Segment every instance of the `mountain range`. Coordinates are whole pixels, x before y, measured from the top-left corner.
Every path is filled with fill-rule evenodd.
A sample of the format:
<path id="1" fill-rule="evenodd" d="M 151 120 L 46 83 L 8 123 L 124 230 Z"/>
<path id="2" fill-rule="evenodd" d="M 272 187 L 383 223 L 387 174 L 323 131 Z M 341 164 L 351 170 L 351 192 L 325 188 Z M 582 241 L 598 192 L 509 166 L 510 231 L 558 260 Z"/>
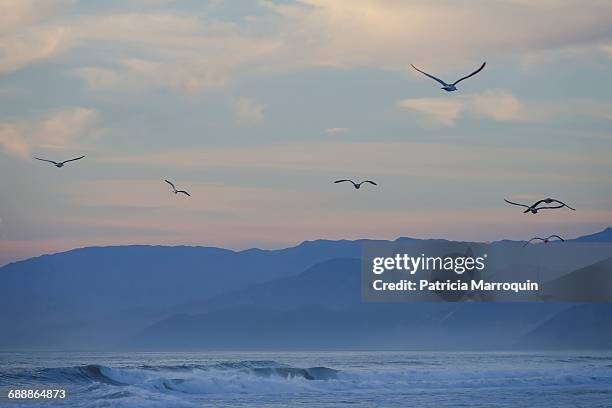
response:
<path id="1" fill-rule="evenodd" d="M 17 262 L 0 267 L 0 323 L 4 329 L 0 338 L 0 349 L 244 349 L 340 348 L 345 349 L 363 348 L 452 349 L 547 348 L 547 339 L 555 339 L 553 348 L 612 347 L 612 343 L 601 340 L 611 331 L 605 311 L 611 306 L 606 303 L 581 304 L 541 302 L 534 303 L 442 302 L 415 303 L 363 302 L 361 298 L 360 262 L 361 248 L 366 243 L 386 241 L 356 240 L 316 240 L 285 249 L 236 251 L 206 247 L 127 246 L 83 248 Z M 578 238 L 574 242 L 612 242 L 612 227 L 598 233 Z M 564 338 L 560 333 L 579 323 L 589 326 L 584 335 Z M 612 263 L 595 268 L 600 277 L 607 277 Z M 412 238 L 400 238 L 394 242 L 421 242 Z"/>

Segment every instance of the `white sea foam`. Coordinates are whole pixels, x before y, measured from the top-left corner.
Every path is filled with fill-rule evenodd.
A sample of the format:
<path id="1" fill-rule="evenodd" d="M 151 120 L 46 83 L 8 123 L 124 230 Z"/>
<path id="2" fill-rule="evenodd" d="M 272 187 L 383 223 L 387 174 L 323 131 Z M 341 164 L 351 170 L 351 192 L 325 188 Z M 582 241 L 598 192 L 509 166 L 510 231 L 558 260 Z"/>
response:
<path id="1" fill-rule="evenodd" d="M 435 388 L 530 387 L 607 383 L 612 383 L 612 370 L 605 368 L 599 370 L 574 368 L 568 371 L 560 370 L 528 369 L 502 368 L 468 371 L 451 367 L 351 370 L 336 371 L 327 368 L 305 369 L 276 365 L 268 367 L 237 367 L 223 368 L 216 366 L 136 368 L 124 368 L 100 367 L 100 378 L 89 378 L 94 382 L 106 383 L 116 387 L 123 385 L 161 393 L 216 394 L 253 394 L 344 391 L 369 391 L 373 390 L 393 392 L 411 388 Z M 324 374 L 319 377 L 308 374 L 318 369 Z"/>
<path id="2" fill-rule="evenodd" d="M 5 375 L 0 367 L 0 385 L 9 381 L 16 383 L 27 381 L 31 384 L 64 384 L 70 391 L 71 406 L 84 407 L 175 407 L 287 405 L 328 406 L 339 400 L 365 406 L 375 398 L 385 402 L 390 406 L 402 406 L 404 399 L 426 406 L 429 401 L 422 396 L 437 396 L 443 399 L 450 395 L 463 395 L 464 403 L 474 396 L 485 399 L 501 393 L 514 400 L 519 406 L 524 393 L 530 393 L 535 402 L 544 391 L 558 399 L 542 398 L 540 406 L 572 406 L 572 390 L 585 399 L 583 390 L 597 390 L 588 394 L 594 404 L 612 395 L 612 357 L 564 357 L 500 355 L 481 356 L 456 354 L 428 355 L 418 358 L 385 357 L 372 353 L 365 361 L 359 355 L 353 359 L 341 354 L 332 357 L 329 365 L 340 369 L 283 364 L 268 360 L 220 360 L 191 363 L 148 365 L 152 359 L 136 361 L 125 358 L 112 365 L 81 365 L 10 372 Z"/>

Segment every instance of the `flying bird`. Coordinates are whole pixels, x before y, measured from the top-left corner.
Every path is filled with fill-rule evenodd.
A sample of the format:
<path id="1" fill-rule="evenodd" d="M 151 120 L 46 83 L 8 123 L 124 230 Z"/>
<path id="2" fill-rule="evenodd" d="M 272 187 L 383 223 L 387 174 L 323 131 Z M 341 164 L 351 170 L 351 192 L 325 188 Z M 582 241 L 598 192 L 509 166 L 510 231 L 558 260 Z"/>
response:
<path id="1" fill-rule="evenodd" d="M 442 85 L 442 89 L 448 92 L 457 91 L 456 85 L 460 82 L 473 76 L 480 72 L 485 66 L 487 62 L 483 62 L 483 64 L 475 71 L 470 74 L 459 79 L 454 82 L 455 83 L 450 84 L 440 79 L 421 70 L 411 64 L 412 67 L 419 72 L 436 81 Z"/>
<path id="2" fill-rule="evenodd" d="M 57 162 L 52 160 L 43 159 L 41 158 L 35 157 L 35 159 L 42 161 L 51 163 L 57 167 L 58 168 L 59 168 L 63 167 L 66 163 L 74 161 L 79 160 L 85 157 L 85 155 L 79 157 L 67 160 L 61 162 Z"/>
<path id="3" fill-rule="evenodd" d="M 527 205 L 514 202 L 504 199 L 504 201 L 510 204 L 527 208 L 522 213 L 527 213 L 531 212 L 532 214 L 536 214 L 539 210 L 546 209 L 557 209 L 565 207 L 575 211 L 575 209 L 566 205 L 566 204 L 554 199 L 547 198 L 547 199 L 537 201 L 537 202 L 532 205 Z M 539 204 L 544 203 L 550 204 L 549 203 L 558 202 L 560 204 L 556 206 L 546 206 L 538 207 Z"/>
<path id="4" fill-rule="evenodd" d="M 539 207 L 542 208 L 559 208 L 566 207 L 570 209 L 571 210 L 575 211 L 575 208 L 573 208 L 561 201 L 556 199 L 550 198 L 547 198 L 540 200 L 535 203 L 531 206 L 535 207 L 539 206 L 537 205 L 544 203 L 546 204 L 557 203 L 561 205 L 558 207 Z"/>
<path id="5" fill-rule="evenodd" d="M 557 238 L 559 241 L 564 242 L 566 241 L 561 237 L 557 235 L 551 235 L 546 238 L 535 237 L 526 242 L 523 246 L 524 247 L 531 243 L 532 241 L 537 240 L 544 242 L 542 243 L 546 243 L 550 242 L 551 238 Z"/>
<path id="6" fill-rule="evenodd" d="M 377 183 L 374 182 L 370 180 L 365 180 L 358 183 L 355 183 L 354 181 L 347 179 L 341 179 L 343 180 L 338 180 L 334 181 L 334 183 L 349 182 L 353 185 L 355 189 L 360 189 L 361 185 L 365 183 L 367 183 L 377 186 Z"/>
<path id="7" fill-rule="evenodd" d="M 167 183 L 172 187 L 172 190 L 174 194 L 178 194 L 181 193 L 186 195 L 190 197 L 192 196 L 186 191 L 184 190 L 177 190 L 174 184 L 171 182 L 167 180 L 163 180 Z"/>

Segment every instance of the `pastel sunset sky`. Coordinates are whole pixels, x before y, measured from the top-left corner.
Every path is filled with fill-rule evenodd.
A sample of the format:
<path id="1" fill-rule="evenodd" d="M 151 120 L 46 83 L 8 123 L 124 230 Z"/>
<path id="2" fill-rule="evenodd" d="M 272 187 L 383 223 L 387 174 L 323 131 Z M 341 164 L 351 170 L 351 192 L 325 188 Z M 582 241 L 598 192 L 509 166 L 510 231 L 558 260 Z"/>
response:
<path id="1" fill-rule="evenodd" d="M 467 1 L 347 0 L 74 1 L 70 0 L 0 1 L 0 263 L 83 246 L 135 244 L 210 245 L 239 249 L 251 247 L 278 248 L 313 239 L 393 238 L 404 236 L 474 240 L 527 239 L 536 234 L 560 234 L 569 238 L 612 226 L 612 1 L 478 0 Z M 528 203 L 548 195 L 565 201 L 578 209 L 528 215 L 502 201 L 506 198 Z M 484 71 L 460 84 L 457 92 L 445 93 L 437 83 L 412 70 L 410 63 L 452 82 L 487 61 Z M 372 179 L 380 184 L 358 190 L 331 182 L 337 178 Z M 33 160 L 33 156 L 63 160 L 83 154 L 88 157 L 61 169 Z M 165 177 L 193 193 L 191 198 L 170 194 Z"/>

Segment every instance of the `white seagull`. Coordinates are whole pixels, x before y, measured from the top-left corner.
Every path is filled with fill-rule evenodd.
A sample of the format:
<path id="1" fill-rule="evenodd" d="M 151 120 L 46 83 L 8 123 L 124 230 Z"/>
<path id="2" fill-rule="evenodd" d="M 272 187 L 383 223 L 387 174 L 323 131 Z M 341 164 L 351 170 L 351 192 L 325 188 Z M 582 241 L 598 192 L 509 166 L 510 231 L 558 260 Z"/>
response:
<path id="1" fill-rule="evenodd" d="M 35 159 L 42 161 L 51 163 L 57 167 L 58 168 L 59 168 L 63 167 L 66 163 L 74 161 L 79 160 L 85 157 L 85 155 L 79 157 L 67 160 L 61 162 L 57 162 L 52 160 L 43 159 L 41 158 L 35 157 Z"/>
<path id="2" fill-rule="evenodd" d="M 184 190 L 177 190 L 174 184 L 171 182 L 167 180 L 164 180 L 165 182 L 169 184 L 172 188 L 173 193 L 176 194 L 181 193 L 186 195 L 190 197 L 192 196 L 186 191 Z"/>
<path id="3" fill-rule="evenodd" d="M 551 235 L 546 238 L 535 237 L 526 242 L 523 246 L 525 247 L 533 241 L 536 240 L 543 241 L 541 242 L 546 243 L 550 242 L 551 238 L 557 238 L 559 241 L 564 242 L 566 241 L 561 237 L 557 235 Z"/>
<path id="4" fill-rule="evenodd" d="M 347 179 L 341 179 L 343 180 L 338 180 L 334 181 L 334 183 L 349 182 L 353 185 L 355 189 L 360 189 L 361 185 L 365 183 L 367 183 L 377 186 L 377 183 L 374 182 L 370 180 L 365 180 L 358 183 L 355 183 L 354 181 Z"/>
<path id="5" fill-rule="evenodd" d="M 419 69 L 411 64 L 414 69 L 432 79 L 438 82 L 442 85 L 442 89 L 448 92 L 457 91 L 456 85 L 460 82 L 473 76 L 480 72 L 485 66 L 487 62 L 483 62 L 483 64 L 475 71 L 470 74 L 459 79 L 451 84 L 447 83 L 442 80 Z"/>
<path id="6" fill-rule="evenodd" d="M 531 212 L 532 214 L 536 214 L 539 210 L 546 209 L 557 209 L 565 207 L 569 208 L 571 210 L 575 211 L 575 209 L 560 201 L 555 199 L 549 198 L 538 201 L 532 205 L 527 205 L 514 202 L 504 199 L 504 201 L 510 204 L 523 207 L 527 208 L 522 213 L 527 213 Z M 560 204 L 556 206 L 548 206 L 536 207 L 540 204 L 543 203 L 549 204 L 555 202 Z"/>

